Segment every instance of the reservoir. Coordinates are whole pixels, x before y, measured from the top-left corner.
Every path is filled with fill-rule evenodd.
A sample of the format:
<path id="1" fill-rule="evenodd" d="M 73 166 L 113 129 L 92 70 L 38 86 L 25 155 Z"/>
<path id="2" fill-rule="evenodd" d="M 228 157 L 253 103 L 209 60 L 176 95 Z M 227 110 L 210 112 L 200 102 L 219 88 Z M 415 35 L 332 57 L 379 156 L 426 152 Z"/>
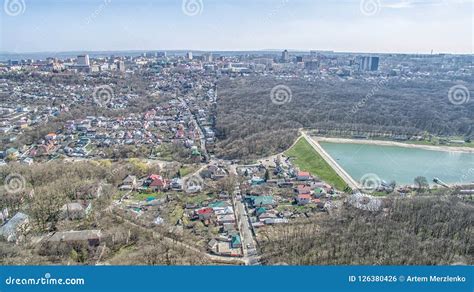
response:
<path id="1" fill-rule="evenodd" d="M 438 178 L 445 183 L 452 184 L 469 183 L 474 182 L 474 153 L 453 152 L 443 151 L 437 151 L 415 148 L 367 144 L 345 143 L 319 142 L 323 149 L 350 175 L 358 182 L 366 174 L 375 174 L 382 180 L 389 182 L 395 180 L 398 185 L 410 185 L 414 184 L 414 178 L 418 176 L 424 176 L 431 184 L 434 177 Z"/>

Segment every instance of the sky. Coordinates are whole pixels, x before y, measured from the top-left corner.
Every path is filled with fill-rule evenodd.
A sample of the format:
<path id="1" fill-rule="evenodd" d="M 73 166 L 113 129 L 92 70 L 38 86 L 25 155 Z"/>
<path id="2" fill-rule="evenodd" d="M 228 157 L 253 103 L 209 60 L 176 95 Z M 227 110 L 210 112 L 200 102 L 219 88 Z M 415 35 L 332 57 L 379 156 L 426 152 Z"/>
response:
<path id="1" fill-rule="evenodd" d="M 473 30 L 474 0 L 153 0 L 1 0 L 3 5 L 0 9 L 0 52 L 24 53 L 29 52 L 146 50 L 264 50 L 268 49 L 311 50 L 331 50 L 340 52 L 395 53 L 457 53 L 473 53 Z"/>

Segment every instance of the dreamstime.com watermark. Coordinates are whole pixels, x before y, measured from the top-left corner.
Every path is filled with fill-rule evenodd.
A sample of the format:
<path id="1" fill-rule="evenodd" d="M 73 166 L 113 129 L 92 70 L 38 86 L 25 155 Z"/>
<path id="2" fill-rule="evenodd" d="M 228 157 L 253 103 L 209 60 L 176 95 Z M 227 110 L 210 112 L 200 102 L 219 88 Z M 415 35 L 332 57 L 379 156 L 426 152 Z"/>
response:
<path id="1" fill-rule="evenodd" d="M 91 14 L 87 16 L 84 23 L 87 25 L 91 24 L 94 20 L 100 16 L 108 5 L 113 1 L 111 0 L 103 0 L 103 4 L 102 2 Z"/>
<path id="2" fill-rule="evenodd" d="M 7 192 L 7 193 L 11 193 L 14 194 L 19 193 L 25 190 L 26 185 L 26 181 L 24 177 L 21 175 L 17 173 L 11 173 L 5 178 L 4 183 L 4 187 Z"/>
<path id="3" fill-rule="evenodd" d="M 368 103 L 373 96 L 381 89 L 385 86 L 388 81 L 387 79 L 383 79 L 377 82 L 377 83 L 370 91 L 365 97 L 352 107 L 350 113 L 355 114 Z"/>
<path id="4" fill-rule="evenodd" d="M 4 4 L 3 8 L 5 13 L 10 16 L 17 16 L 22 14 L 25 13 L 26 9 L 26 4 L 24 0 L 4 0 Z"/>
<path id="5" fill-rule="evenodd" d="M 101 107 L 106 107 L 114 98 L 114 91 L 111 86 L 106 85 L 102 85 L 94 88 L 93 95 L 93 99 L 95 103 Z"/>
<path id="6" fill-rule="evenodd" d="M 469 103 L 470 99 L 470 92 L 469 90 L 466 86 L 458 84 L 458 85 L 453 86 L 449 89 L 448 94 L 448 99 L 451 104 L 456 105 L 461 105 Z"/>
<path id="7" fill-rule="evenodd" d="M 370 173 L 363 175 L 360 180 L 360 183 L 363 191 L 367 193 L 372 193 L 376 191 L 382 185 L 382 181 L 378 175 L 373 173 Z"/>
<path id="8" fill-rule="evenodd" d="M 183 0 L 182 3 L 182 10 L 185 15 L 189 16 L 193 16 L 200 15 L 203 11 L 204 7 L 204 3 L 203 0 Z"/>
<path id="9" fill-rule="evenodd" d="M 471 181 L 472 178 L 474 178 L 474 168 L 470 168 L 465 172 L 461 176 L 459 181 L 458 184 L 461 185 L 468 181 Z"/>
<path id="10" fill-rule="evenodd" d="M 270 93 L 270 97 L 273 104 L 278 105 L 282 105 L 291 102 L 293 94 L 289 86 L 283 85 L 278 85 L 274 87 L 273 87 Z"/>
<path id="11" fill-rule="evenodd" d="M 360 3 L 360 10 L 362 13 L 363 14 L 367 16 L 372 16 L 378 14 L 381 8 L 381 4 L 380 0 L 361 0 Z"/>
<path id="12" fill-rule="evenodd" d="M 280 3 L 271 10 L 264 19 L 264 21 L 268 21 L 274 17 L 275 17 L 276 14 L 281 10 L 288 4 L 289 0 L 281 0 Z"/>
<path id="13" fill-rule="evenodd" d="M 50 273 L 46 273 L 44 276 L 36 278 L 30 277 L 18 278 L 14 278 L 10 276 L 4 279 L 7 286 L 33 286 L 37 285 L 58 286 L 62 285 L 71 286 L 75 285 L 79 286 L 85 285 L 85 278 L 52 278 Z"/>

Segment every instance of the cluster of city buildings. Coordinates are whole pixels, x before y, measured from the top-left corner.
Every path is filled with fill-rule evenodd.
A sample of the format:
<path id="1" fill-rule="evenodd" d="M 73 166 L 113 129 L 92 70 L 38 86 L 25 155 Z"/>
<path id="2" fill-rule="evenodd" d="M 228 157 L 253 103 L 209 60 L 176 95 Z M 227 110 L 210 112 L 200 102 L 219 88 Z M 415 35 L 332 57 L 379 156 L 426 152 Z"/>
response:
<path id="1" fill-rule="evenodd" d="M 58 58 L 9 60 L 0 64 L 0 94 L 2 101 L 0 112 L 0 131 L 2 135 L 1 164 L 7 163 L 9 154 L 17 154 L 28 163 L 39 153 L 51 154 L 58 150 L 63 150 L 61 154 L 82 157 L 88 157 L 102 152 L 88 150 L 83 146 L 112 147 L 119 145 L 130 145 L 159 144 L 165 140 L 182 139 L 186 148 L 193 148 L 194 155 L 202 154 L 206 159 L 216 140 L 215 125 L 215 109 L 217 101 L 216 81 L 222 76 L 269 75 L 309 78 L 372 78 L 376 76 L 387 78 L 433 78 L 435 74 L 445 74 L 449 76 L 462 76 L 472 72 L 466 56 L 437 54 L 425 55 L 406 55 L 388 54 L 380 55 L 340 53 L 329 51 L 298 52 L 285 50 L 281 53 L 261 51 L 244 53 L 222 52 L 174 52 L 154 51 L 116 56 L 99 52 L 92 57 L 87 54 Z M 104 117 L 88 112 L 78 119 L 68 121 L 64 127 L 55 129 L 56 138 L 19 142 L 19 138 L 28 130 L 42 127 L 63 114 L 76 110 L 80 110 L 82 106 L 99 107 L 125 112 L 122 116 Z M 129 111 L 131 105 L 142 102 L 154 96 L 158 101 L 144 112 Z M 93 95 L 99 86 L 108 86 L 112 91 L 104 102 Z M 144 81 L 144 88 L 136 88 L 135 84 L 125 84 L 122 80 L 137 78 Z M 163 98 L 171 99 L 167 104 L 157 103 Z"/>

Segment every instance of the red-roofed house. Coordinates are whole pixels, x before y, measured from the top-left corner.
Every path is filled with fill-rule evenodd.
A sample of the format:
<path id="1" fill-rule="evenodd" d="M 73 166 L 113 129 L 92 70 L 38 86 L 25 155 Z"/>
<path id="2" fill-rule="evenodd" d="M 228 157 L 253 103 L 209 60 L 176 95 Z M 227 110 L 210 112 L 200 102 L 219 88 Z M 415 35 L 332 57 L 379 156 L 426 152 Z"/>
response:
<path id="1" fill-rule="evenodd" d="M 153 191 L 157 191 L 165 189 L 168 187 L 168 183 L 167 182 L 162 176 L 156 174 L 152 174 L 145 180 L 144 185 L 146 186 Z"/>
<path id="2" fill-rule="evenodd" d="M 198 216 L 200 220 L 205 220 L 209 219 L 212 215 L 213 213 L 213 209 L 209 207 L 205 207 L 207 208 L 202 208 L 195 211 L 195 214 Z"/>
<path id="3" fill-rule="evenodd" d="M 299 172 L 298 173 L 296 179 L 299 181 L 306 181 L 311 179 L 311 176 L 309 172 L 301 171 Z"/>
<path id="4" fill-rule="evenodd" d="M 307 194 L 301 194 L 296 197 L 296 202 L 297 200 L 298 205 L 305 205 L 309 203 L 310 203 L 311 199 L 311 195 Z"/>
<path id="5" fill-rule="evenodd" d="M 310 194 L 311 192 L 311 188 L 309 186 L 303 185 L 298 185 L 297 188 L 297 192 L 299 195 L 304 194 Z"/>
<path id="6" fill-rule="evenodd" d="M 55 140 L 57 136 L 55 133 L 50 133 L 45 136 L 45 140 L 49 141 L 50 140 Z"/>

